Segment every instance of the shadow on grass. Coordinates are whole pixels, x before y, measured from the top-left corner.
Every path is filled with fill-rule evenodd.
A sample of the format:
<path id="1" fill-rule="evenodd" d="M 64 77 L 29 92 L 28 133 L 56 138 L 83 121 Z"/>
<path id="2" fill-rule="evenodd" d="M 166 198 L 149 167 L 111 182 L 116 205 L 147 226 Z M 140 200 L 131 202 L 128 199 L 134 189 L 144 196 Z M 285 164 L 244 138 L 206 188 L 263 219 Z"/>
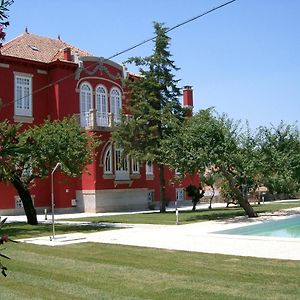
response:
<path id="1" fill-rule="evenodd" d="M 233 218 L 239 216 L 244 216 L 245 212 L 239 207 L 232 207 L 230 208 L 225 208 L 227 209 L 221 208 L 217 208 L 209 210 L 204 210 L 192 212 L 187 212 L 187 214 L 185 220 L 186 222 L 203 221 L 217 220 L 221 220 L 229 218 Z"/>
<path id="2" fill-rule="evenodd" d="M 2 232 L 8 235 L 12 239 L 17 239 L 33 237 L 42 236 L 52 235 L 52 228 L 53 230 L 52 224 L 47 224 L 29 225 L 22 222 L 16 223 L 6 223 L 2 229 Z M 108 226 L 103 226 L 83 225 L 55 224 L 55 230 L 56 234 L 65 234 L 77 232 L 84 232 L 82 233 L 100 231 L 114 229 Z"/>

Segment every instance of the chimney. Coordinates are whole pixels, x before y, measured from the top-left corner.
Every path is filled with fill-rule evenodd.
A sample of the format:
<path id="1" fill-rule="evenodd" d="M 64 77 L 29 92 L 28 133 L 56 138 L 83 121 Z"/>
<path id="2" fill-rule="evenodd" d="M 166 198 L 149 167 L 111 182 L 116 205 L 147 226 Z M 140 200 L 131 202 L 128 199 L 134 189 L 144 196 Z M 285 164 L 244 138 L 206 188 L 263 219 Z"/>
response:
<path id="1" fill-rule="evenodd" d="M 193 91 L 192 86 L 184 86 L 183 89 L 183 106 L 186 111 L 186 115 L 189 116 L 193 115 L 192 114 L 193 108 Z"/>
<path id="2" fill-rule="evenodd" d="M 64 60 L 68 61 L 72 61 L 71 50 L 71 48 L 69 47 L 67 47 L 63 49 L 64 59 Z"/>

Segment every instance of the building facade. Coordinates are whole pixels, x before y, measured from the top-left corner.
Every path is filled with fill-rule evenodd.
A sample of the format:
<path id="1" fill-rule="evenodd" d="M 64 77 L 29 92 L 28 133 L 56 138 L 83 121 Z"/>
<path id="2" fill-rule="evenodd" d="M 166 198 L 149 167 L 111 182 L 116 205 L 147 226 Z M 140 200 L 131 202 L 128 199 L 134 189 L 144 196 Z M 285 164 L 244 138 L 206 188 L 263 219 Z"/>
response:
<path id="1" fill-rule="evenodd" d="M 24 127 L 41 124 L 46 119 L 53 120 L 75 115 L 83 130 L 91 131 L 101 136 L 102 143 L 96 153 L 96 157 L 92 164 L 87 167 L 89 174 L 85 173 L 79 178 L 67 178 L 58 171 L 54 174 L 54 182 L 55 206 L 57 210 L 66 211 L 78 211 L 95 212 L 145 209 L 159 200 L 159 175 L 157 166 L 153 162 L 141 163 L 130 157 L 123 159 L 122 150 L 111 143 L 110 139 L 112 130 L 115 123 L 120 121 L 120 111 L 126 112 L 126 94 L 124 90 L 123 81 L 129 75 L 122 65 L 103 58 L 94 56 L 86 51 L 81 50 L 58 39 L 53 39 L 39 36 L 26 32 L 4 45 L 0 50 L 0 97 L 2 101 L 2 106 L 0 110 L 0 122 L 6 119 L 11 122 L 22 123 Z M 0 210 L 3 214 L 23 212 L 22 204 L 17 193 L 11 185 L 0 181 Z M 51 183 L 50 178 L 36 180 L 31 192 L 36 210 L 42 210 L 51 206 Z M 190 183 L 190 179 L 186 179 L 182 182 L 174 185 L 172 180 L 176 174 L 166 168 L 166 196 L 168 201 L 184 200 L 185 196 L 183 188 Z M 192 108 L 193 103 L 191 87 L 187 87 L 183 90 L 185 106 Z"/>

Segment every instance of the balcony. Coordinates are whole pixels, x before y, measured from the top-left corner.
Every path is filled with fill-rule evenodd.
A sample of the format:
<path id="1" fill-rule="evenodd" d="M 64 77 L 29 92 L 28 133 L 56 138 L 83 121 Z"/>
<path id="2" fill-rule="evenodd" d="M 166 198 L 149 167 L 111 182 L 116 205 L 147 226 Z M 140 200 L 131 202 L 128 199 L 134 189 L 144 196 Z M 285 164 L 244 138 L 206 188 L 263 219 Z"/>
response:
<path id="1" fill-rule="evenodd" d="M 121 116 L 119 115 L 114 115 L 113 113 L 107 112 L 100 112 L 93 109 L 88 112 L 81 113 L 76 115 L 77 119 L 80 124 L 81 127 L 84 128 L 88 130 L 109 130 L 116 124 L 121 122 Z M 127 118 L 129 118 L 129 115 L 126 115 Z"/>

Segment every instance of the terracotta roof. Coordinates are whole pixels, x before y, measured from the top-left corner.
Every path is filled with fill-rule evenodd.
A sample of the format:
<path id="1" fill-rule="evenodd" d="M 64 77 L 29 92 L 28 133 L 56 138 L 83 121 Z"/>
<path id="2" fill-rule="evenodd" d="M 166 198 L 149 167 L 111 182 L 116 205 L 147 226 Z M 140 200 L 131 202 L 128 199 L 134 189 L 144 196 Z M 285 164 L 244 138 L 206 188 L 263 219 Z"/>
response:
<path id="1" fill-rule="evenodd" d="M 63 49 L 67 48 L 71 48 L 71 53 L 73 56 L 76 52 L 81 56 L 91 56 L 93 55 L 85 51 L 77 48 L 59 39 L 54 39 L 40 36 L 33 34 L 28 33 L 24 33 L 19 36 L 5 44 L 3 46 L 0 50 L 2 55 L 10 56 L 32 60 L 47 63 L 57 60 L 64 60 L 64 56 Z"/>

